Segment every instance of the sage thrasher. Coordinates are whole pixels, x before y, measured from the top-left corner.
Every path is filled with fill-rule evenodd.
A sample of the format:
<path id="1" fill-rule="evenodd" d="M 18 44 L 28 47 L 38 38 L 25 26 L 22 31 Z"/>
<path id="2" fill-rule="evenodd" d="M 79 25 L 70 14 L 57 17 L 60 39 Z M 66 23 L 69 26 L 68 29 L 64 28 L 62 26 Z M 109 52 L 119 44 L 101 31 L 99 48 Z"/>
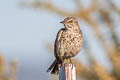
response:
<path id="1" fill-rule="evenodd" d="M 58 64 L 64 64 L 64 60 L 67 59 L 69 59 L 71 63 L 71 57 L 73 57 L 77 55 L 81 49 L 82 47 L 83 42 L 82 33 L 79 27 L 78 22 L 74 17 L 68 17 L 64 19 L 65 20 L 59 23 L 63 23 L 65 27 L 65 28 L 60 29 L 57 35 L 54 45 L 54 54 L 56 58 L 54 62 L 52 64 L 48 69 L 47 72 L 51 71 L 51 74 L 58 74 Z"/>

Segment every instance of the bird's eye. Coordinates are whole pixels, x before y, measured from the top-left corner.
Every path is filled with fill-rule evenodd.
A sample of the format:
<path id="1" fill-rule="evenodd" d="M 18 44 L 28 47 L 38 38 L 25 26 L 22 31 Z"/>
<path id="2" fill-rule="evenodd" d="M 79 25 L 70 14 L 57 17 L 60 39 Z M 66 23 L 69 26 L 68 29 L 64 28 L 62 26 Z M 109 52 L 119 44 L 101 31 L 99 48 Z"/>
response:
<path id="1" fill-rule="evenodd" d="M 70 23 L 74 22 L 72 21 L 72 20 L 68 22 Z"/>

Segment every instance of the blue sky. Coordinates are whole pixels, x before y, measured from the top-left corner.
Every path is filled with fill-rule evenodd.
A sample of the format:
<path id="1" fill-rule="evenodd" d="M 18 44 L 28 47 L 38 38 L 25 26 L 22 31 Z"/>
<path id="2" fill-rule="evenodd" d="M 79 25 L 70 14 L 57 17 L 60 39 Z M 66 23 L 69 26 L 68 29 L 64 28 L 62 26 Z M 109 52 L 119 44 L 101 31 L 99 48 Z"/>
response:
<path id="1" fill-rule="evenodd" d="M 20 74 L 19 78 L 22 80 L 30 79 L 33 80 L 35 77 L 36 79 L 36 80 L 40 78 L 39 74 L 39 70 L 40 72 L 45 74 L 42 76 L 46 77 L 48 75 L 44 72 L 47 68 L 47 66 L 51 64 L 53 60 L 53 55 L 49 54 L 49 53 L 45 47 L 45 43 L 47 42 L 51 42 L 53 45 L 57 33 L 60 28 L 64 27 L 63 25 L 59 23 L 60 21 L 64 19 L 64 18 L 50 12 L 41 10 L 35 10 L 27 8 L 23 8 L 18 5 L 18 2 L 19 4 L 20 0 L 3 0 L 1 1 L 0 2 L 0 50 L 6 58 L 8 61 L 8 62 L 15 58 L 16 59 L 19 61 Z M 84 35 L 88 35 L 89 41 L 90 39 L 90 44 L 94 44 L 93 43 L 95 44 L 91 46 L 94 53 L 94 49 L 98 51 L 97 54 L 92 54 L 96 56 L 96 60 L 105 65 L 105 66 L 109 66 L 109 62 L 108 64 L 106 64 L 107 58 L 106 60 L 106 55 L 104 55 L 104 50 L 100 47 L 97 46 L 100 45 L 94 37 L 94 35 L 91 30 L 87 27 L 83 27 L 88 25 L 82 24 L 81 23 L 83 22 L 80 22 L 81 29 L 83 30 Z M 87 62 L 85 61 L 86 59 L 85 54 L 80 54 L 76 57 L 78 58 L 84 62 Z M 56 5 L 61 6 L 65 6 L 65 4 L 69 1 L 67 0 L 65 1 L 67 2 L 63 4 L 61 0 L 55 1 L 57 0 L 54 0 L 56 4 Z M 72 4 L 72 0 L 70 0 L 69 4 L 73 5 L 71 7 L 67 6 L 66 5 L 66 10 L 73 7 L 72 11 L 75 7 L 75 6 L 76 5 Z M 27 77 L 30 70 L 34 69 L 32 70 L 34 70 L 34 71 L 32 75 L 34 76 Z M 83 49 L 80 53 L 84 53 Z M 21 76 L 23 76 L 22 74 L 27 75 L 23 77 Z M 44 65 L 43 63 L 44 61 Z"/>

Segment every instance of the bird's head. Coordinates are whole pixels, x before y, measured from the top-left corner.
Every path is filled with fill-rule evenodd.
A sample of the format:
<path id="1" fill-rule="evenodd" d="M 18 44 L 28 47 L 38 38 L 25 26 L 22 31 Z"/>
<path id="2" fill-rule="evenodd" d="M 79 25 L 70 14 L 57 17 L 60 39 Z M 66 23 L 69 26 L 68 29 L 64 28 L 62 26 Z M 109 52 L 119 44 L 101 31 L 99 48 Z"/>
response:
<path id="1" fill-rule="evenodd" d="M 59 22 L 64 24 L 66 29 L 73 29 L 78 27 L 78 23 L 76 19 L 77 18 L 72 17 L 68 17 L 63 20 L 65 21 Z"/>

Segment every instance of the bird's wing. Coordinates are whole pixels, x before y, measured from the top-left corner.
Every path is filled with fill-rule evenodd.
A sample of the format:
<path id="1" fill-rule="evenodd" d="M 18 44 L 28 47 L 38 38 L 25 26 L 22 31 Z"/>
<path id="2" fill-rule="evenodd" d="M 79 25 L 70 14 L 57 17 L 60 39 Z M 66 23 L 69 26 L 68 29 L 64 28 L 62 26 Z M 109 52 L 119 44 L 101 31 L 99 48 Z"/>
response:
<path id="1" fill-rule="evenodd" d="M 57 34 L 57 35 L 54 45 L 54 54 L 57 60 L 58 62 L 59 60 L 59 56 L 57 55 L 59 51 L 59 45 L 58 44 L 64 31 L 63 27 L 62 30 L 61 28 Z"/>
<path id="2" fill-rule="evenodd" d="M 57 34 L 56 41 L 55 42 L 59 41 L 64 30 L 65 29 L 60 29 L 58 33 Z"/>

